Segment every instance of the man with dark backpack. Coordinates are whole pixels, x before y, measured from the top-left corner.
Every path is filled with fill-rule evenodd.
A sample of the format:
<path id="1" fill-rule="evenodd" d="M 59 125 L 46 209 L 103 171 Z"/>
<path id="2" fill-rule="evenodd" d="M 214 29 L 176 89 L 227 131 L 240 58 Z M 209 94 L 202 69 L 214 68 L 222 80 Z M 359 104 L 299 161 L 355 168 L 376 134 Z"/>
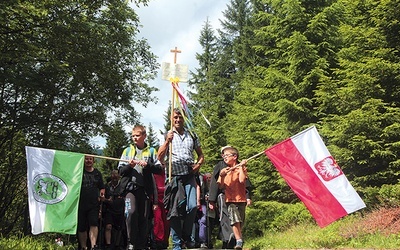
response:
<path id="1" fill-rule="evenodd" d="M 123 151 L 121 159 L 125 160 L 129 160 L 129 165 L 124 162 L 120 162 L 118 167 L 121 178 L 120 184 L 122 191 L 121 195 L 125 197 L 125 212 L 128 243 L 128 249 L 143 249 L 147 248 L 149 232 L 149 217 L 151 214 L 152 205 L 157 204 L 157 196 L 153 174 L 162 172 L 163 168 L 156 156 L 157 152 L 154 148 L 150 147 L 145 143 L 146 133 L 144 126 L 140 125 L 136 125 L 132 130 L 132 137 L 133 143 Z"/>

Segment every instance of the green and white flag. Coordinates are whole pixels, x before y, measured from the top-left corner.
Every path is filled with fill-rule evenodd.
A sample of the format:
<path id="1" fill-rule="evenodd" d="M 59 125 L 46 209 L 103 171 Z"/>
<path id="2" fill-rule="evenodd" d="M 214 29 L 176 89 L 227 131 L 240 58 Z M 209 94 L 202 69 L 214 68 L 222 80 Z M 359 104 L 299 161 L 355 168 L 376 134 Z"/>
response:
<path id="1" fill-rule="evenodd" d="M 83 172 L 84 158 L 84 154 L 26 146 L 28 195 L 30 218 L 32 229 L 32 234 L 39 234 L 45 232 L 56 232 L 68 234 L 75 234 L 77 227 L 77 218 L 80 192 Z"/>

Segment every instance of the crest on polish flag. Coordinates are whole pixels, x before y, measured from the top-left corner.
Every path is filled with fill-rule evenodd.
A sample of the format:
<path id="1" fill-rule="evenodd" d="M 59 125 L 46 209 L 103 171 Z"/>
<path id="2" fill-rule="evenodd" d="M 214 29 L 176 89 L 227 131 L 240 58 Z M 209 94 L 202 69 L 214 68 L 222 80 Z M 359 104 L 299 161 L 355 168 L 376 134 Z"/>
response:
<path id="1" fill-rule="evenodd" d="M 326 181 L 329 181 L 343 174 L 343 173 L 339 166 L 336 162 L 332 156 L 328 156 L 321 161 L 316 163 L 314 166 L 319 175 Z"/>

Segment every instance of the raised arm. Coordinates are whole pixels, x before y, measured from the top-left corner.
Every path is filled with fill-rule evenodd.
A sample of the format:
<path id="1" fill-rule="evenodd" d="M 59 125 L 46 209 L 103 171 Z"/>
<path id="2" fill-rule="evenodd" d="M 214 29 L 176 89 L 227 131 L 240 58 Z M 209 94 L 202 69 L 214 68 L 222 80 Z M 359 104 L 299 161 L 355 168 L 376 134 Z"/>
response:
<path id="1" fill-rule="evenodd" d="M 158 150 L 157 158 L 160 162 L 164 163 L 164 160 L 166 155 L 168 151 L 169 145 L 172 141 L 174 135 L 173 134 L 173 130 L 169 131 L 168 132 L 165 139 L 164 143 L 161 145 L 160 146 Z"/>

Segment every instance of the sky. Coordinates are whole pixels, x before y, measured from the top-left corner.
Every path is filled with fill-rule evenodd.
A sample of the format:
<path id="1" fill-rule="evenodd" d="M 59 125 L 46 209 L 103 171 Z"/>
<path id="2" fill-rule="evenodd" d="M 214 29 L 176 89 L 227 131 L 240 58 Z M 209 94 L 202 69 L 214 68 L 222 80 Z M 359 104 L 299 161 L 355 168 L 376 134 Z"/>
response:
<path id="1" fill-rule="evenodd" d="M 133 7 L 138 14 L 141 26 L 138 38 L 146 38 L 150 46 L 152 51 L 158 58 L 157 60 L 160 65 L 164 62 L 174 64 L 174 53 L 169 51 L 176 48 L 182 52 L 177 54 L 177 64 L 183 64 L 188 66 L 189 71 L 195 71 L 198 65 L 195 55 L 203 51 L 198 41 L 202 29 L 207 19 L 209 20 L 211 25 L 214 30 L 220 28 L 220 19 L 224 19 L 222 12 L 226 10 L 229 0 L 151 0 L 147 6 L 140 5 L 139 8 Z M 158 87 L 159 91 L 153 94 L 158 98 L 158 104 L 150 103 L 145 107 L 140 105 L 134 106 L 141 115 L 140 122 L 147 127 L 150 123 L 157 134 L 159 130 L 164 130 L 165 121 L 164 116 L 167 110 L 169 101 L 171 100 L 172 92 L 171 82 L 162 79 L 161 67 L 156 79 L 148 82 L 150 86 Z M 93 139 L 93 143 L 101 147 L 105 147 L 105 139 L 101 137 L 97 137 Z M 188 88 L 186 83 L 179 83 L 180 88 L 185 92 Z M 126 126 L 127 133 L 131 130 L 134 124 Z"/>

